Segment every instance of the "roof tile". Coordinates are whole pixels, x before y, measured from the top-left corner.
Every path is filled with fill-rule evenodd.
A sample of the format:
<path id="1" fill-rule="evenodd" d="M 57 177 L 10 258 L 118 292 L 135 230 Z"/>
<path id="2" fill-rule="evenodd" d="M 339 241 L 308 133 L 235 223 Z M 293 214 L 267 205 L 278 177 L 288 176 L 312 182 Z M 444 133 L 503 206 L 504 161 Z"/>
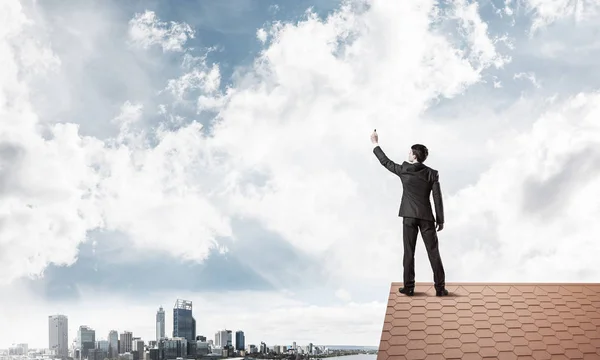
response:
<path id="1" fill-rule="evenodd" d="M 408 297 L 398 293 L 401 283 L 392 283 L 389 296 L 377 360 L 416 359 L 436 360 L 441 359 L 488 359 L 511 360 L 600 359 L 600 284 L 494 284 L 460 283 L 446 284 L 451 296 L 440 298 L 435 296 L 435 290 L 432 284 L 416 283 L 415 296 Z"/>

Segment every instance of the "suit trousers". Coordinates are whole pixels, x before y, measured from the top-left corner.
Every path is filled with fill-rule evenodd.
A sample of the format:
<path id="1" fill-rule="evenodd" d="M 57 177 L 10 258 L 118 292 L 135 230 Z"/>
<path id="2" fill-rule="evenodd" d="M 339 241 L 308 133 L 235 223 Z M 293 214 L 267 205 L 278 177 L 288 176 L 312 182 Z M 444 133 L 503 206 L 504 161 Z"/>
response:
<path id="1" fill-rule="evenodd" d="M 414 289 L 415 285 L 415 251 L 418 233 L 420 230 L 428 255 L 433 272 L 434 283 L 436 290 L 442 290 L 445 286 L 445 274 L 438 246 L 438 240 L 437 233 L 434 222 L 421 219 L 404 217 L 403 222 L 403 232 L 404 254 L 403 262 L 404 272 L 404 287 L 410 289 Z"/>

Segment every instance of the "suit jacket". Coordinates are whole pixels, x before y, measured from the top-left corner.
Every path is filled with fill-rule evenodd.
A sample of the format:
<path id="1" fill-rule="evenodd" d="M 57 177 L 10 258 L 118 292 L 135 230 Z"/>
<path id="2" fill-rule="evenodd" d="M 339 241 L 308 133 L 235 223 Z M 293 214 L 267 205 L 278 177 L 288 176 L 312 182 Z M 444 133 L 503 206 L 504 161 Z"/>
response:
<path id="1" fill-rule="evenodd" d="M 398 164 L 389 159 L 380 147 L 377 146 L 372 150 L 380 162 L 386 169 L 400 177 L 403 187 L 403 191 L 399 213 L 400 217 L 417 218 L 444 224 L 444 217 L 443 204 L 438 172 L 421 163 L 416 163 L 412 164 L 406 161 L 401 164 Z M 436 215 L 435 220 L 434 218 L 430 200 L 430 196 L 432 192 Z"/>

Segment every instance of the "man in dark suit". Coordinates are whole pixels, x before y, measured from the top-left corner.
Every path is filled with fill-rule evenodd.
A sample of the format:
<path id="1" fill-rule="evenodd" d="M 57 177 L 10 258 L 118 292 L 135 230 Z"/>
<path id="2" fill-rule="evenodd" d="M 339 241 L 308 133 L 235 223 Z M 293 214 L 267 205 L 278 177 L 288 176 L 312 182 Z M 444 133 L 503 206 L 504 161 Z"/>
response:
<path id="1" fill-rule="evenodd" d="M 424 145 L 416 144 L 411 147 L 408 156 L 408 161 L 398 164 L 389 159 L 378 144 L 378 136 L 375 130 L 371 136 L 371 140 L 374 145 L 373 152 L 384 167 L 399 177 L 403 186 L 403 193 L 399 212 L 399 216 L 403 218 L 403 232 L 404 254 L 403 264 L 404 270 L 404 286 L 399 292 L 410 296 L 414 296 L 415 279 L 414 260 L 416 243 L 419 229 L 423 238 L 433 272 L 436 296 L 445 296 L 449 294 L 445 287 L 445 274 L 438 246 L 438 239 L 436 229 L 437 222 L 437 231 L 443 230 L 444 218 L 443 205 L 438 172 L 422 163 L 428 158 L 428 150 Z M 434 219 L 430 200 L 430 196 L 432 192 L 436 215 Z"/>

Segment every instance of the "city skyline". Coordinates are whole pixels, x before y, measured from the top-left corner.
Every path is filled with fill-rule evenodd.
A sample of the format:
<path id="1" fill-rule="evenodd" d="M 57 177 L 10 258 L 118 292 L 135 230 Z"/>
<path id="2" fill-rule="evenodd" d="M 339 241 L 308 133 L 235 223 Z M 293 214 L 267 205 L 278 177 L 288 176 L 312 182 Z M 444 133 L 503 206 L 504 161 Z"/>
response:
<path id="1" fill-rule="evenodd" d="M 382 169 L 374 154 L 369 135 L 377 128 L 380 146 L 395 163 L 404 161 L 412 144 L 425 144 L 430 152 L 425 164 L 439 172 L 446 221 L 438 239 L 447 282 L 599 282 L 599 244 L 595 228 L 571 224 L 594 223 L 600 214 L 596 198 L 600 198 L 600 62 L 598 7 L 597 3 L 481 0 L 451 2 L 368 0 L 117 1 L 1 0 L 0 9 L 0 299 L 0 337 L 0 348 L 27 341 L 33 347 L 48 347 L 50 314 L 69 314 L 69 340 L 78 336 L 79 326 L 88 325 L 104 338 L 111 329 L 128 330 L 148 341 L 156 337 L 156 308 L 165 307 L 165 336 L 173 335 L 173 304 L 176 299 L 192 300 L 197 334 L 212 336 L 219 329 L 244 329 L 247 343 L 303 343 L 377 346 L 391 282 L 402 280 L 402 220 L 397 216 L 403 189 L 398 177 Z M 416 282 L 432 282 L 434 276 L 421 238 L 416 245 Z"/>
<path id="2" fill-rule="evenodd" d="M 70 342 L 66 335 L 68 327 L 68 316 L 63 314 L 48 315 L 49 324 L 48 331 L 49 338 L 47 347 L 32 347 L 36 349 L 56 350 L 57 358 L 67 357 L 70 352 L 77 350 L 82 358 L 88 357 L 87 352 L 93 349 L 99 349 L 111 354 L 111 349 L 115 343 L 113 334 L 118 336 L 118 354 L 128 353 L 139 350 L 136 342 L 140 343 L 142 347 L 158 341 L 159 340 L 146 340 L 138 336 L 134 336 L 133 332 L 128 330 L 119 331 L 114 329 L 110 330 L 107 337 L 103 338 L 93 327 L 86 325 L 78 325 L 77 330 L 77 337 Z M 214 334 L 214 338 L 204 335 L 198 335 L 193 339 L 203 338 L 217 348 L 229 347 L 236 351 L 244 351 L 249 347 L 258 348 L 261 344 L 265 344 L 264 339 L 256 344 L 247 344 L 244 331 L 240 329 L 221 329 Z M 174 309 L 191 308 L 192 302 L 178 299 Z M 296 349 L 297 341 L 281 344 L 274 344 L 270 346 L 282 346 L 288 348 Z M 27 342 L 11 344 L 11 347 L 18 346 L 23 346 L 27 349 L 32 349 Z M 173 333 L 173 337 L 160 337 L 168 339 L 183 338 Z M 159 306 L 159 312 L 163 311 L 163 307 Z M 305 346 L 313 346 L 312 341 Z M 177 326 L 174 320 L 173 329 Z"/>
<path id="3" fill-rule="evenodd" d="M 0 356 L 8 355 L 8 360 L 16 356 L 21 357 L 66 360 L 70 359 L 87 360 L 115 359 L 124 360 L 165 360 L 174 358 L 216 358 L 230 358 L 255 353 L 274 353 L 278 354 L 291 352 L 297 355 L 327 353 L 337 350 L 310 343 L 304 346 L 298 346 L 295 341 L 290 345 L 268 345 L 262 340 L 259 345 L 250 344 L 246 347 L 244 331 L 240 330 L 235 331 L 235 342 L 232 341 L 232 330 L 222 330 L 215 333 L 214 340 L 200 335 L 191 340 L 181 336 L 163 337 L 155 341 L 147 341 L 135 336 L 129 331 L 121 332 L 118 344 L 119 350 L 115 353 L 112 340 L 118 332 L 112 329 L 109 334 L 110 340 L 97 340 L 96 333 L 94 329 L 84 325 L 79 326 L 77 339 L 73 342 L 73 346 L 65 353 L 62 348 L 63 342 L 60 347 L 56 345 L 56 334 L 59 329 L 59 334 L 64 335 L 65 325 L 68 319 L 67 315 L 58 314 L 49 317 L 49 347 L 31 349 L 27 343 L 15 344 L 9 348 L 7 354 L 4 349 L 0 349 Z M 173 310 L 192 310 L 192 304 L 188 301 L 178 299 Z M 179 328 L 183 319 L 187 314 L 179 314 L 174 311 L 173 328 Z M 64 336 L 59 339 L 64 340 Z"/>
<path id="4" fill-rule="evenodd" d="M 157 332 L 155 339 L 144 338 L 129 330 L 120 330 L 113 328 L 107 332 L 106 338 L 91 325 L 76 325 L 76 335 L 73 339 L 68 337 L 69 329 L 69 316 L 64 314 L 48 315 L 48 346 L 33 346 L 38 349 L 57 349 L 57 356 L 63 356 L 75 347 L 82 350 L 83 357 L 89 349 L 97 348 L 100 342 L 106 343 L 106 351 L 109 352 L 111 348 L 117 347 L 118 353 L 131 352 L 136 345 L 132 343 L 136 338 L 146 344 L 150 342 L 159 340 L 159 328 L 165 335 L 166 323 L 166 313 L 162 305 L 157 310 L 155 319 Z M 245 332 L 241 329 L 233 329 L 221 328 L 213 336 L 200 334 L 193 330 L 193 340 L 200 336 L 210 340 L 216 347 L 230 346 L 237 350 L 244 350 L 247 346 Z M 175 330 L 181 319 L 176 319 L 178 309 L 190 312 L 178 315 L 181 317 L 190 315 L 193 319 L 193 301 L 177 299 L 173 308 L 173 319 L 172 323 L 173 333 L 171 337 L 163 336 L 167 338 L 185 337 L 188 323 L 184 323 L 183 328 L 184 333 L 180 334 Z M 291 341 L 289 346 L 295 345 L 297 341 Z M 32 344 L 22 341 L 17 344 Z M 264 342 L 262 338 L 257 344 Z M 194 320 L 193 327 L 197 326 Z M 163 327 L 158 327 L 161 322 Z"/>
<path id="5" fill-rule="evenodd" d="M 78 338 L 81 327 L 94 331 L 94 343 L 100 341 L 108 341 L 110 344 L 110 333 L 115 331 L 118 337 L 117 340 L 123 340 L 122 334 L 128 333 L 128 340 L 139 337 L 147 344 L 150 341 L 155 341 L 155 338 L 146 336 L 149 332 L 137 331 L 130 326 L 115 326 L 104 332 L 105 327 L 99 330 L 90 321 L 83 325 L 77 325 L 68 329 L 68 333 L 67 350 L 71 350 L 74 344 L 74 340 Z M 208 339 L 214 340 L 215 331 L 230 331 L 232 336 L 232 344 L 235 348 L 236 342 L 235 334 L 239 331 L 243 332 L 245 343 L 252 344 L 246 340 L 246 334 L 243 329 L 223 327 L 223 328 L 205 333 L 196 332 L 197 336 L 204 336 Z M 30 348 L 41 349 L 51 349 L 48 339 L 45 343 L 37 341 L 31 341 L 31 339 L 23 339 L 17 342 L 3 343 L 9 345 L 0 346 L 0 349 L 7 349 L 13 345 L 24 343 L 29 345 Z M 165 315 L 165 324 L 166 334 L 172 333 L 174 327 L 171 315 L 170 323 Z M 259 335 L 255 335 L 251 338 L 256 339 L 255 343 L 256 347 L 267 339 L 262 339 Z M 51 317 L 59 316 L 66 319 L 67 323 L 69 322 L 69 316 L 64 314 L 56 314 L 48 316 L 49 321 Z M 287 345 L 285 341 L 278 343 L 268 342 L 276 345 Z M 290 347 L 296 341 L 290 339 L 289 343 Z M 167 336 L 167 338 L 171 338 L 175 336 Z M 315 342 L 309 341 L 306 344 Z"/>

